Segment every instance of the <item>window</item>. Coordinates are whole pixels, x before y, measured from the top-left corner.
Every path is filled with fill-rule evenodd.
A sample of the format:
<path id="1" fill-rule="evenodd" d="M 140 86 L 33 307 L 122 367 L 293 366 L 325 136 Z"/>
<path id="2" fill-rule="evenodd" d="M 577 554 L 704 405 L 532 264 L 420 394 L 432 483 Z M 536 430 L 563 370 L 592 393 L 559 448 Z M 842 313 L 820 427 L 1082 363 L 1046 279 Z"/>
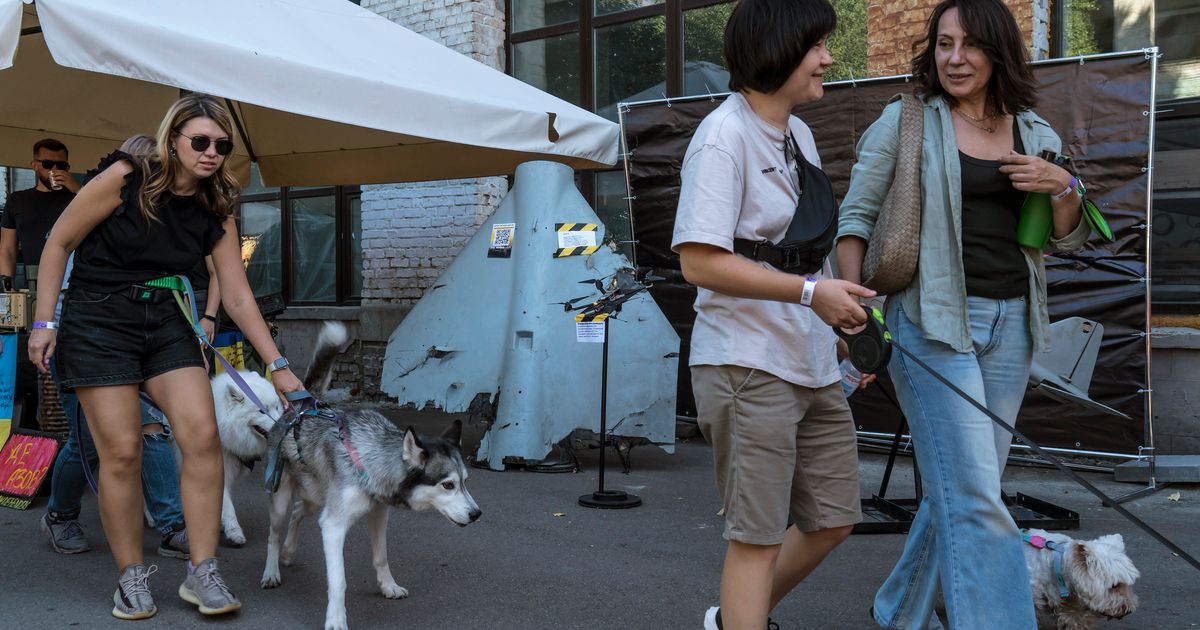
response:
<path id="1" fill-rule="evenodd" d="M 279 293 L 289 305 L 336 305 L 359 303 L 362 294 L 361 203 L 358 186 L 270 188 L 262 185 L 256 164 L 252 169 L 251 183 L 242 191 L 238 211 L 243 260 L 251 287 L 257 297 Z"/>
<path id="2" fill-rule="evenodd" d="M 671 97 L 727 93 L 728 77 L 723 58 L 724 27 L 735 3 L 727 0 L 508 0 L 508 72 L 518 79 L 611 120 L 618 121 L 618 103 Z M 835 62 L 827 77 L 832 81 L 866 76 L 867 43 L 866 32 L 867 0 L 832 0 L 840 25 L 828 42 Z M 629 241 L 630 228 L 623 173 L 619 170 L 580 174 L 580 189 L 606 225 L 610 240 Z M 632 248 L 626 243 L 620 248 L 628 253 Z"/>
<path id="3" fill-rule="evenodd" d="M 1159 66 L 1158 98 L 1164 100 L 1200 96 L 1200 39 L 1194 35 L 1200 27 L 1200 4 L 1194 0 L 1051 0 L 1051 55 L 1055 57 L 1086 55 L 1139 49 L 1157 44 L 1162 55 Z"/>
<path id="4" fill-rule="evenodd" d="M 1152 250 L 1152 300 L 1157 313 L 1200 313 L 1200 176 L 1194 166 L 1200 158 L 1200 99 L 1190 101 L 1161 103 L 1156 120 L 1155 160 L 1151 246 Z"/>

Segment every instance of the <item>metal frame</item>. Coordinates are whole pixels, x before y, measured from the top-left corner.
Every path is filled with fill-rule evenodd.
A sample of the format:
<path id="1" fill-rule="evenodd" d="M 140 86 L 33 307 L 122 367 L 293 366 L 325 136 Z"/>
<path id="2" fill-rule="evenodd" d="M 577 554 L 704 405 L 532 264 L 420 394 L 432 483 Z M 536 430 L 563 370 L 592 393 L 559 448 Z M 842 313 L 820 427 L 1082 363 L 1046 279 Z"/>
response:
<path id="1" fill-rule="evenodd" d="M 1144 114 L 1149 118 L 1148 161 L 1145 167 L 1148 179 L 1147 188 L 1145 230 L 1145 277 L 1141 279 L 1145 287 L 1145 330 L 1137 334 L 1144 336 L 1146 361 L 1145 386 L 1138 391 L 1144 395 L 1144 445 L 1138 447 L 1138 453 L 1117 453 L 1061 448 L 1048 448 L 1044 450 L 1070 455 L 1122 459 L 1145 459 L 1149 462 L 1150 478 L 1148 487 L 1115 499 L 1119 503 L 1162 489 L 1166 485 L 1156 480 L 1155 469 L 1155 451 L 1153 435 L 1153 419 L 1151 365 L 1151 254 L 1153 185 L 1153 167 L 1157 78 L 1159 51 L 1157 46 L 1142 49 L 1032 61 L 1030 65 L 1058 64 L 1069 62 L 1083 63 L 1107 58 L 1145 55 L 1151 62 L 1151 84 L 1149 108 Z M 719 94 L 699 95 L 618 103 L 623 158 L 627 154 L 624 114 L 635 107 L 688 102 L 727 97 L 729 92 Z M 863 79 L 851 79 L 827 83 L 827 86 L 856 85 L 902 79 L 907 83 L 912 75 L 903 74 Z M 858 431 L 859 438 L 877 439 L 885 434 Z M 631 202 L 633 196 L 629 184 L 628 163 L 625 164 L 626 186 Z M 1015 443 L 1013 449 L 1028 448 Z M 904 439 L 912 439 L 906 434 Z M 632 222 L 632 207 L 630 213 Z"/>

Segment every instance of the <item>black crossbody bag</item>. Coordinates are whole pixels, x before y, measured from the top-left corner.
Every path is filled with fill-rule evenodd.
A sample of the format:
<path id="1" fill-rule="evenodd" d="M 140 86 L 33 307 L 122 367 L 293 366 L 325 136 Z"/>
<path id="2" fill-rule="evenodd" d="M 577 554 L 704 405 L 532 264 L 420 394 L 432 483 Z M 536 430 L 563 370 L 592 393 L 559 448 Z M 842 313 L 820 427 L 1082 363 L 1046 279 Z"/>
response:
<path id="1" fill-rule="evenodd" d="M 799 184 L 799 193 L 793 217 L 783 239 L 779 243 L 734 238 L 734 252 L 752 259 L 765 262 L 785 272 L 806 275 L 819 271 L 832 248 L 837 231 L 838 211 L 830 180 L 821 169 L 809 163 L 804 157 L 790 131 L 785 140 L 784 150 L 794 161 Z"/>

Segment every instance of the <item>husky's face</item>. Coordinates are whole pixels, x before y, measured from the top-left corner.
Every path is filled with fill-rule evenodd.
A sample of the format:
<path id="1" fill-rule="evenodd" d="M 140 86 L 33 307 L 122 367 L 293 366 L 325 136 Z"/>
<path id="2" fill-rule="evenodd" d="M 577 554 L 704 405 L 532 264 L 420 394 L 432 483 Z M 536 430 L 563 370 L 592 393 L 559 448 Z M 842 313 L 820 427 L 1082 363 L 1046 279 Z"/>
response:
<path id="1" fill-rule="evenodd" d="M 433 508 L 455 524 L 463 527 L 479 519 L 481 511 L 465 486 L 469 473 L 462 459 L 460 450 L 461 422 L 456 419 L 454 423 L 440 438 L 422 441 L 411 427 L 407 430 L 404 445 L 404 455 L 407 465 L 414 467 L 411 476 L 413 481 L 404 500 L 412 510 Z"/>

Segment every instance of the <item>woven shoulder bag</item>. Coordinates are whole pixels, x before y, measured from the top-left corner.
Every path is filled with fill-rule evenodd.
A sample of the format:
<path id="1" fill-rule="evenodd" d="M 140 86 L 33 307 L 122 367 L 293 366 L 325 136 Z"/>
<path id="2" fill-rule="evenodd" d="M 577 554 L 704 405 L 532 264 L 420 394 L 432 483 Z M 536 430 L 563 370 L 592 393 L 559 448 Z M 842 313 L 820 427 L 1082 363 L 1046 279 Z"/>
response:
<path id="1" fill-rule="evenodd" d="M 898 293 L 910 285 L 916 272 L 919 253 L 922 206 L 921 168 L 924 110 L 923 104 L 911 93 L 894 96 L 890 103 L 898 98 L 902 100 L 896 166 L 891 187 L 881 206 L 869 241 L 862 268 L 863 285 L 883 295 Z"/>

